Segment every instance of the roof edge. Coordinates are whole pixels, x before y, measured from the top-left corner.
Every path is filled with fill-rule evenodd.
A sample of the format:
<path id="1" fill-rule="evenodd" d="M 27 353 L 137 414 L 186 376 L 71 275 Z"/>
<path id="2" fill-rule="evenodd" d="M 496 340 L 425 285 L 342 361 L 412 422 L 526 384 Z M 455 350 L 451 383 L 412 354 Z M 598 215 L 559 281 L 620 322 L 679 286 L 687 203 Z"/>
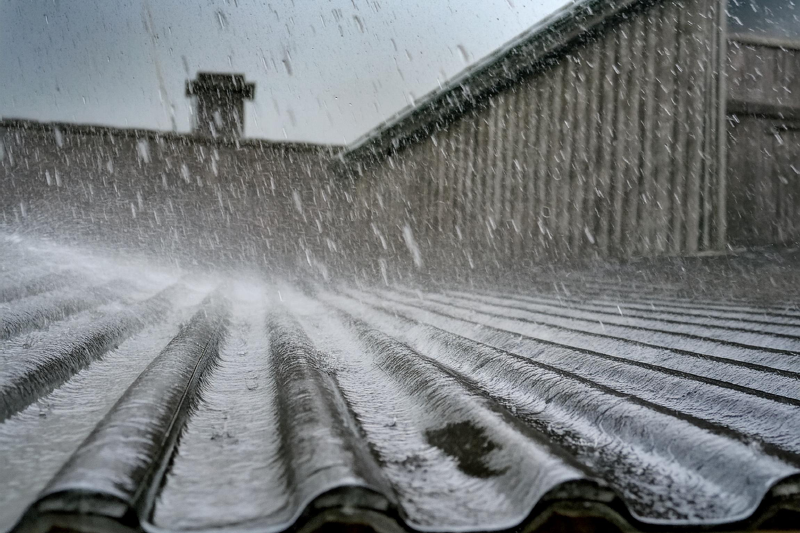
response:
<path id="1" fill-rule="evenodd" d="M 474 107 L 476 103 L 531 72 L 539 62 L 562 49 L 578 38 L 586 35 L 610 18 L 623 10 L 638 4 L 659 2 L 661 0 L 578 0 L 557 10 L 495 51 L 459 73 L 440 89 L 427 94 L 414 105 L 406 107 L 363 136 L 357 139 L 339 153 L 339 159 L 344 165 L 374 161 L 386 156 L 426 133 L 433 127 L 462 115 Z"/>
<path id="2" fill-rule="evenodd" d="M 138 128 L 130 128 L 84 123 L 52 122 L 21 118 L 4 118 L 0 119 L 0 129 L 12 129 L 32 131 L 39 133 L 46 133 L 58 130 L 64 133 L 69 133 L 92 136 L 112 135 L 110 136 L 171 140 L 221 146 L 275 148 L 298 151 L 325 151 L 333 153 L 343 145 L 324 144 L 249 138 L 240 139 L 224 138 L 214 138 L 186 133 Z"/>
<path id="3" fill-rule="evenodd" d="M 787 37 L 775 37 L 750 33 L 738 32 L 729 32 L 727 36 L 729 41 L 751 46 L 761 46 L 773 48 L 778 48 L 790 50 L 800 50 L 800 39 Z"/>

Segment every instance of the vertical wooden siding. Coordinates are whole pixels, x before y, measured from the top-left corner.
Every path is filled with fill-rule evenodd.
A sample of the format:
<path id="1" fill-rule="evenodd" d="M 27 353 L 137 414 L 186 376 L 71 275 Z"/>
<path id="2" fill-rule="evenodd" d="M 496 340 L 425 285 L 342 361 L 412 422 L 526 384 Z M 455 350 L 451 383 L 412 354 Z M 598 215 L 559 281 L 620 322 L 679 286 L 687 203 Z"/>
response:
<path id="1" fill-rule="evenodd" d="M 723 183 L 719 183 L 720 113 L 721 15 L 717 0 L 660 1 L 620 16 L 591 38 L 542 63 L 540 70 L 489 98 L 424 141 L 411 145 L 392 157 L 392 165 L 381 164 L 360 188 L 365 195 L 391 190 L 421 242 L 435 256 L 501 263 L 581 256 L 622 257 L 693 252 L 723 247 L 725 240 Z M 373 211 L 373 223 L 399 226 L 397 208 Z"/>
<path id="2" fill-rule="evenodd" d="M 800 121 L 791 121 L 744 115 L 735 115 L 731 117 L 730 138 L 730 197 L 728 205 L 731 244 L 735 246 L 760 246 L 772 244 L 795 244 L 800 242 Z"/>
<path id="3" fill-rule="evenodd" d="M 729 133 L 729 188 L 728 215 L 731 227 L 729 239 L 734 246 L 746 246 L 776 244 L 794 244 L 800 242 L 800 86 L 800 42 L 795 42 L 793 48 L 786 43 L 761 43 L 746 36 L 739 36 L 730 44 L 728 70 L 729 104 L 731 111 Z"/>
<path id="4" fill-rule="evenodd" d="M 770 44 L 761 44 L 754 39 L 750 40 L 744 35 L 731 40 L 728 61 L 728 98 L 738 104 L 767 105 L 776 108 L 800 109 L 800 91 L 794 90 L 800 82 L 800 40 L 794 43 L 794 48 L 782 43 Z"/>

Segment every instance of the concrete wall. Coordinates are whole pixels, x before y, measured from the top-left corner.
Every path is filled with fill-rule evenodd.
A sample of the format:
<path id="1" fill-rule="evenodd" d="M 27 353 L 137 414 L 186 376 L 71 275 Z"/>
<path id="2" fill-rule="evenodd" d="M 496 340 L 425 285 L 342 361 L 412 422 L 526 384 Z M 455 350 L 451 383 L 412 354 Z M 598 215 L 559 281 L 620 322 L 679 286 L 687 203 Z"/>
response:
<path id="1" fill-rule="evenodd" d="M 627 257 L 688 253 L 725 247 L 725 188 L 721 166 L 724 147 L 721 100 L 724 42 L 720 28 L 723 15 L 716 0 L 683 0 L 640 4 L 616 17 L 560 53 L 540 63 L 536 72 L 478 103 L 471 111 L 373 167 L 358 184 L 365 207 L 359 212 L 363 222 L 372 228 L 373 245 L 384 248 L 387 264 L 400 256 L 413 257 L 405 237 L 412 234 L 424 260 L 467 268 L 482 265 L 489 270 L 500 266 L 579 257 Z"/>
<path id="2" fill-rule="evenodd" d="M 196 137 L 138 131 L 6 121 L 0 124 L 0 225 L 13 230 L 84 243 L 91 242 L 127 250 L 143 250 L 187 264 L 221 264 L 230 259 L 249 261 L 269 268 L 299 264 L 314 268 L 323 268 L 321 256 L 336 249 L 332 207 L 342 196 L 343 188 L 334 185 L 326 167 L 331 150 L 317 147 L 256 142 L 225 143 Z"/>

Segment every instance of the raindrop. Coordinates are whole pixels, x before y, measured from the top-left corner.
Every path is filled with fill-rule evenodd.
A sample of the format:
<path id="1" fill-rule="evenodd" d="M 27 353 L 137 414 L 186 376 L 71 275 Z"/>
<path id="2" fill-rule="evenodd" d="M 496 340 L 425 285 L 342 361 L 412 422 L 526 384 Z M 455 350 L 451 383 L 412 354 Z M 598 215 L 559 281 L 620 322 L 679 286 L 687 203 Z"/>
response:
<path id="1" fill-rule="evenodd" d="M 303 215 L 303 208 L 301 198 L 299 193 L 295 190 L 292 193 L 294 204 L 297 211 L 302 215 Z"/>
<path id="2" fill-rule="evenodd" d="M 137 141 L 137 154 L 140 160 L 146 163 L 150 163 L 149 142 L 145 139 L 141 139 Z"/>
<path id="3" fill-rule="evenodd" d="M 289 76 L 293 76 L 293 70 L 290 57 L 287 53 L 287 55 L 282 61 L 283 64 L 286 71 Z"/>
<path id="4" fill-rule="evenodd" d="M 226 16 L 225 15 L 221 10 L 217 10 L 216 13 L 217 19 L 219 26 L 220 30 L 225 30 L 228 24 L 228 21 Z"/>
<path id="5" fill-rule="evenodd" d="M 407 223 L 403 229 L 403 235 L 404 241 L 408 249 L 412 256 L 414 264 L 417 268 L 421 268 L 423 264 L 421 252 L 419 247 L 416 241 L 412 229 Z"/>
<path id="6" fill-rule="evenodd" d="M 461 55 L 462 59 L 465 63 L 469 63 L 470 61 L 470 56 L 465 47 L 461 44 L 460 43 L 457 47 Z"/>

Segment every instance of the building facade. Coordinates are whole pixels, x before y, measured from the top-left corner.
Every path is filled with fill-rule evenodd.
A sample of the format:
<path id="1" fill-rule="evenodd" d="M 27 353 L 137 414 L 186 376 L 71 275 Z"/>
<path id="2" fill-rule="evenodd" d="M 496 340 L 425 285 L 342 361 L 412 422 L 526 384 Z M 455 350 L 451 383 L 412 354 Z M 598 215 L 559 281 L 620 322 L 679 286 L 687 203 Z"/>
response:
<path id="1" fill-rule="evenodd" d="M 720 252 L 745 246 L 792 245 L 800 241 L 800 164 L 798 80 L 800 37 L 795 31 L 778 38 L 760 35 L 753 29 L 775 6 L 741 7 L 756 12 L 744 25 L 728 29 L 728 2 L 713 0 L 669 0 L 644 2 L 587 2 L 556 14 L 414 109 L 365 137 L 344 155 L 351 172 L 358 176 L 362 196 L 372 200 L 362 214 L 377 235 L 394 234 L 398 244 L 403 238 L 394 226 L 407 225 L 416 236 L 424 255 L 443 263 L 487 267 L 581 258 L 625 258 Z"/>
<path id="2" fill-rule="evenodd" d="M 189 135 L 3 121 L 0 177 L 7 190 L 0 213 L 2 222 L 56 233 L 99 235 L 97 220 L 124 229 L 112 235 L 169 254 L 185 249 L 190 257 L 237 258 L 271 264 L 304 264 L 322 272 L 332 269 L 390 277 L 421 271 L 491 272 L 523 269 L 545 262 L 720 253 L 741 246 L 792 245 L 800 238 L 797 123 L 800 114 L 796 76 L 797 51 L 793 38 L 767 38 L 739 28 L 729 33 L 727 0 L 590 0 L 562 9 L 451 82 L 345 149 L 240 140 L 244 101 L 255 93 L 241 75 L 201 74 L 187 85 L 187 93 L 197 99 L 195 131 Z"/>
<path id="3" fill-rule="evenodd" d="M 431 120 L 404 118 L 415 130 L 391 125 L 350 152 L 351 166 L 363 175 L 363 196 L 380 198 L 365 215 L 377 227 L 402 219 L 412 227 L 427 255 L 439 253 L 442 261 L 470 264 L 584 257 L 623 258 L 661 254 L 680 254 L 723 249 L 726 243 L 724 88 L 724 9 L 717 0 L 666 1 L 660 2 L 589 3 L 560 15 L 464 80 L 459 80 L 448 92 L 429 102 L 418 112 Z"/>

